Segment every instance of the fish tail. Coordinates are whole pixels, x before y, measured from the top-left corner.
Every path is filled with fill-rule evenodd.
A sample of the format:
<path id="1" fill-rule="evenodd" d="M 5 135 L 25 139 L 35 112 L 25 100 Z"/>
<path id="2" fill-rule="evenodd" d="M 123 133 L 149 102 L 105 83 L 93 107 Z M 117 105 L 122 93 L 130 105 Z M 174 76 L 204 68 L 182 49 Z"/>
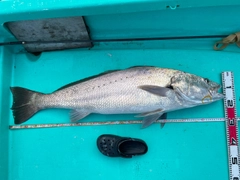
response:
<path id="1" fill-rule="evenodd" d="M 40 95 L 40 93 L 29 90 L 24 88 L 18 87 L 10 87 L 10 89 L 13 95 L 13 104 L 11 109 L 12 109 L 14 119 L 14 123 L 16 124 L 20 124 L 26 121 L 41 109 L 41 108 L 38 107 L 36 102 L 35 100 L 36 95 Z"/>

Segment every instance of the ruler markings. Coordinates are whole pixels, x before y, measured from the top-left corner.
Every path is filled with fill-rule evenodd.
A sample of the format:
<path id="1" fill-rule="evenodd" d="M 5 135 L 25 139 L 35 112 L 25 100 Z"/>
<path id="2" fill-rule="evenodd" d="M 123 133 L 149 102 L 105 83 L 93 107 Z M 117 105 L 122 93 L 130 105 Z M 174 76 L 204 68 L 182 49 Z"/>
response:
<path id="1" fill-rule="evenodd" d="M 141 124 L 142 122 L 142 120 L 123 120 L 119 121 L 110 121 L 90 122 L 72 123 L 62 123 L 38 124 L 20 125 L 13 125 L 8 128 L 13 129 L 25 129 L 44 128 L 65 127 L 69 127 L 86 126 L 93 126 L 108 125 L 112 125 L 137 124 Z M 225 118 L 193 118 L 189 119 L 173 119 L 161 120 L 157 120 L 157 123 L 181 123 L 204 122 L 224 122 L 225 120 Z M 240 120 L 240 117 L 236 119 L 236 120 Z"/>
<path id="2" fill-rule="evenodd" d="M 233 73 L 231 72 L 223 72 L 222 75 L 223 87 L 223 91 L 225 96 L 224 101 L 224 106 L 226 122 L 227 143 L 228 147 L 229 170 L 229 179 L 232 180 L 238 180 L 240 179 L 239 166 L 238 141 L 238 124 L 236 112 L 236 108 L 234 86 L 234 80 Z"/>

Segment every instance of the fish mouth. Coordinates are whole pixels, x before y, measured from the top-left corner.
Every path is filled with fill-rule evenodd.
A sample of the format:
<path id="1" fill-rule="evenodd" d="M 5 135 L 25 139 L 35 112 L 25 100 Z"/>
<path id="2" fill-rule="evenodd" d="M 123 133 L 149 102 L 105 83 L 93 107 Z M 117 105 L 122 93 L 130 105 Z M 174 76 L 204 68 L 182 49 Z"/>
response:
<path id="1" fill-rule="evenodd" d="M 212 97 L 212 99 L 213 101 L 220 100 L 224 98 L 224 95 L 220 93 L 218 93 L 218 91 L 221 87 L 221 85 L 217 84 L 219 85 L 217 85 L 210 90 L 209 92 Z"/>
<path id="2" fill-rule="evenodd" d="M 219 100 L 224 98 L 224 95 L 220 93 L 216 93 L 215 95 L 214 93 L 213 100 Z"/>
<path id="3" fill-rule="evenodd" d="M 220 93 L 214 93 L 216 94 L 211 94 L 210 96 L 210 94 L 205 96 L 201 101 L 202 101 L 202 104 L 206 104 L 216 101 L 220 100 L 224 98 L 224 95 Z"/>
<path id="4" fill-rule="evenodd" d="M 214 92 L 209 92 L 209 93 L 213 102 L 214 101 L 220 100 L 224 98 L 224 95 L 220 93 L 216 92 L 212 93 Z"/>
<path id="5" fill-rule="evenodd" d="M 215 84 L 215 85 L 209 88 L 211 92 L 216 93 L 217 93 L 217 92 L 221 87 L 221 85 L 219 84 Z"/>
<path id="6" fill-rule="evenodd" d="M 217 92 L 221 87 L 221 85 L 216 85 L 218 86 L 214 87 L 214 90 Z"/>

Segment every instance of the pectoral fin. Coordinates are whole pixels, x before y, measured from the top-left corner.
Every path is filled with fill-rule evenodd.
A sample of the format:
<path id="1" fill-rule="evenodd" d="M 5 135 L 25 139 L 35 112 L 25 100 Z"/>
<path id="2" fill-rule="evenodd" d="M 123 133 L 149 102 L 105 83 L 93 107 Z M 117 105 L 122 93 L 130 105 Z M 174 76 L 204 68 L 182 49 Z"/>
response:
<path id="1" fill-rule="evenodd" d="M 71 122 L 76 122 L 81 119 L 82 119 L 91 113 L 84 109 L 74 109 L 70 111 L 70 118 Z"/>
<path id="2" fill-rule="evenodd" d="M 156 120 L 163 114 L 161 113 L 157 113 L 159 114 L 155 114 L 147 116 L 143 119 L 142 126 L 142 128 L 145 128 L 149 126 L 153 123 L 157 121 Z"/>
<path id="3" fill-rule="evenodd" d="M 137 87 L 139 88 L 155 95 L 166 97 L 167 96 L 167 92 L 170 91 L 172 91 L 172 89 L 170 88 L 163 87 L 151 85 L 144 85 Z"/>

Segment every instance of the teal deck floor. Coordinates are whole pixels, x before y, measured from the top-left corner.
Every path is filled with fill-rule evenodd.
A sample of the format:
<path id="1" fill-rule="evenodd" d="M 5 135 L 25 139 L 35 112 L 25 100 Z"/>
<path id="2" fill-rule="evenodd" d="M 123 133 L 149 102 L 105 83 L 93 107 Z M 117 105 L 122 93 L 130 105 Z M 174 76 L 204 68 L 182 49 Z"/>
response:
<path id="1" fill-rule="evenodd" d="M 8 175 L 10 180 L 66 179 L 77 180 L 113 179 L 118 180 L 133 179 L 165 179 L 169 180 L 174 179 L 228 179 L 228 165 L 225 126 L 225 122 L 206 122 L 204 123 L 168 123 L 162 130 L 159 124 L 155 124 L 145 129 L 140 129 L 141 125 L 113 125 L 57 128 L 43 129 L 9 130 L 9 150 L 7 155 L 9 159 L 8 163 L 9 169 Z M 1 110 L 4 114 L 5 120 L 9 120 L 9 124 L 13 124 L 13 118 L 9 109 L 12 101 L 8 86 L 20 86 L 45 93 L 49 93 L 70 82 L 74 81 L 109 70 L 125 68 L 138 65 L 147 65 L 177 69 L 205 77 L 217 82 L 221 83 L 221 71 L 233 71 L 235 76 L 237 104 L 240 111 L 239 99 L 240 95 L 240 68 L 239 54 L 232 52 L 217 52 L 205 50 L 147 49 L 142 48 L 134 49 L 129 48 L 127 43 L 123 49 L 94 48 L 90 50 L 72 50 L 43 53 L 38 57 L 26 53 L 10 54 L 7 49 L 2 49 L 4 53 L 5 69 L 3 98 L 5 105 Z M 144 139 L 150 148 L 147 154 L 130 159 L 118 158 L 110 158 L 102 155 L 97 149 L 96 140 L 98 136 L 105 133 Z M 224 117 L 223 102 L 219 101 L 208 105 L 168 113 L 168 118 L 175 118 Z M 68 110 L 51 109 L 40 112 L 30 119 L 27 124 L 50 123 L 69 123 Z M 81 122 L 115 120 L 130 120 L 137 119 L 132 115 L 90 115 Z"/>
<path id="2" fill-rule="evenodd" d="M 233 71 L 235 76 L 235 86 L 238 115 L 240 111 L 240 63 L 239 49 L 235 45 L 231 45 L 221 52 L 217 52 L 212 49 L 213 43 L 220 39 L 196 39 L 194 40 L 159 41 L 112 43 L 95 43 L 94 48 L 46 52 L 37 57 L 25 52 L 22 46 L 13 47 L 0 47 L 0 180 L 80 180 L 143 180 L 177 180 L 209 180 L 216 179 L 223 180 L 228 179 L 228 159 L 225 126 L 225 122 L 177 123 L 167 123 L 162 130 L 159 124 L 154 124 L 148 128 L 142 130 L 140 124 L 91 126 L 39 129 L 9 130 L 9 125 L 13 125 L 13 119 L 10 109 L 12 101 L 9 86 L 19 86 L 42 92 L 49 93 L 68 83 L 109 70 L 122 69 L 139 65 L 147 65 L 177 69 L 205 77 L 221 84 L 221 72 L 226 71 Z M 26 0 L 22 1 L 0 1 L 1 6 L 0 17 L 0 42 L 16 41 L 4 26 L 4 22 L 27 20 L 35 20 L 41 18 L 47 18 L 83 16 L 90 30 L 91 39 L 131 38 L 140 37 L 158 37 L 216 35 L 227 35 L 239 31 L 238 18 L 240 5 L 238 0 L 226 0 L 218 1 L 200 0 L 196 1 L 184 0 L 173 1 L 169 0 L 117 0 L 113 1 L 103 0 L 80 1 L 76 0 L 39 0 L 35 1 Z M 149 150 L 147 154 L 130 159 L 106 157 L 99 152 L 96 145 L 96 141 L 99 136 L 106 133 L 143 139 L 148 144 Z M 219 101 L 208 105 L 168 113 L 168 119 L 224 117 L 223 101 Z M 69 110 L 52 109 L 39 112 L 25 124 L 56 123 L 69 123 Z M 101 115 L 92 114 L 81 122 L 99 121 L 134 120 L 134 115 Z"/>

